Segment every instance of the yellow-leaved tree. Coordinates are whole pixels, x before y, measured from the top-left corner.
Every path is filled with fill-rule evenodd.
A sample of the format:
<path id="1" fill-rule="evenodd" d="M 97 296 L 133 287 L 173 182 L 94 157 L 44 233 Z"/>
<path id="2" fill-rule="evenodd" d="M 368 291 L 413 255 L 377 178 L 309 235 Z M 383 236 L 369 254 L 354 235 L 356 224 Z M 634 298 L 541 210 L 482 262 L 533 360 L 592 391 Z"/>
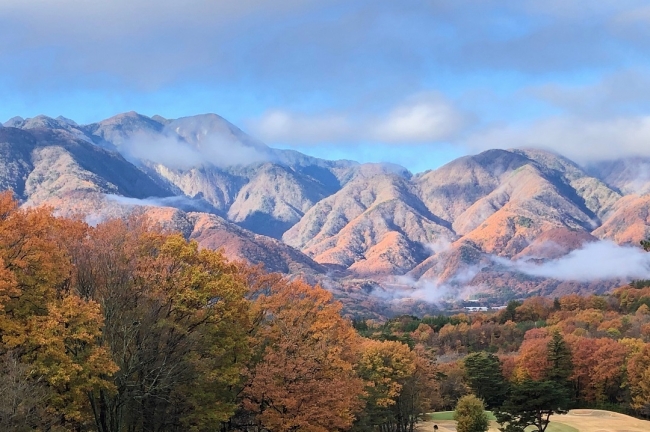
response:
<path id="1" fill-rule="evenodd" d="M 77 430 L 89 424 L 92 418 L 85 396 L 87 392 L 102 389 L 110 392 L 113 387 L 107 378 L 117 369 L 100 342 L 103 320 L 97 302 L 83 299 L 70 289 L 72 266 L 64 239 L 82 235 L 86 225 L 77 221 L 54 218 L 48 208 L 34 209 L 20 209 L 9 192 L 0 194 L 0 354 L 5 365 L 15 365 L 3 373 L 18 373 L 26 386 L 23 393 L 33 392 L 39 395 L 36 399 L 18 395 L 28 406 L 18 404 L 14 410 L 26 415 L 3 417 L 3 424 L 13 430 L 23 427 L 32 429 Z M 28 415 L 38 411 L 38 416 Z M 30 366 L 21 368 L 20 364 Z"/>
<path id="2" fill-rule="evenodd" d="M 186 241 L 180 234 L 168 234 L 153 226 L 145 217 L 135 216 L 127 220 L 110 220 L 89 230 L 88 235 L 70 247 L 75 269 L 75 290 L 89 300 L 100 304 L 105 324 L 101 343 L 107 347 L 113 362 L 120 368 L 112 376 L 113 388 L 87 393 L 99 432 L 119 432 L 125 430 L 213 430 L 233 414 L 242 376 L 241 371 L 248 354 L 249 302 L 244 298 L 247 290 L 234 265 L 228 263 L 219 252 L 199 249 L 197 243 Z"/>
<path id="3" fill-rule="evenodd" d="M 641 351 L 634 355 L 629 361 L 627 367 L 628 381 L 631 397 L 631 406 L 638 411 L 646 415 L 650 415 L 650 344 L 645 344 Z"/>
<path id="4" fill-rule="evenodd" d="M 392 430 L 407 423 L 407 419 L 401 409 L 403 389 L 417 370 L 417 355 L 407 345 L 396 341 L 365 340 L 362 346 L 362 353 L 357 366 L 359 375 L 366 381 L 366 408 L 357 423 L 357 429 L 362 430 L 369 428 L 380 427 Z"/>

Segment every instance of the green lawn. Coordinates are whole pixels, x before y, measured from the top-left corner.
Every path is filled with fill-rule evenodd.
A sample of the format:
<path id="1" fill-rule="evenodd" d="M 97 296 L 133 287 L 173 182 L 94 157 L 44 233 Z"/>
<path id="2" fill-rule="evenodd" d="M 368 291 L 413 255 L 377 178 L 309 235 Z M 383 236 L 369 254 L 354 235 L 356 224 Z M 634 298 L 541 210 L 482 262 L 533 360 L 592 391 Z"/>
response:
<path id="1" fill-rule="evenodd" d="M 429 414 L 430 419 L 433 420 L 453 420 L 454 411 L 444 411 L 442 412 L 437 412 Z M 485 411 L 488 416 L 489 420 L 496 420 L 496 419 L 491 411 Z M 548 432 L 552 432 L 553 431 L 548 431 L 548 428 L 547 430 Z M 556 432 L 560 432 L 562 431 L 558 431 Z"/>
<path id="2" fill-rule="evenodd" d="M 580 432 L 576 428 L 566 425 L 562 423 L 551 420 L 551 421 L 546 430 L 546 432 Z M 453 420 L 454 411 L 445 411 L 439 412 L 432 413 L 428 415 L 430 420 L 435 421 Z M 496 419 L 491 411 L 486 411 L 487 415 L 490 420 L 495 421 Z M 525 429 L 527 432 L 532 431 L 536 431 L 535 427 L 529 427 Z"/>

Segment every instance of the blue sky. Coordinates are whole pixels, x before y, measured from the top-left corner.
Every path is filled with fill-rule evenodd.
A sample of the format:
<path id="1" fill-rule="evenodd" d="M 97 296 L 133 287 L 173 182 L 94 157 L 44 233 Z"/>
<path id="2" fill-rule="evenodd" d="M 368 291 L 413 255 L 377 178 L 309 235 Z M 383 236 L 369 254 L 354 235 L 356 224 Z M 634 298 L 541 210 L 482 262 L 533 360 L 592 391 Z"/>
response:
<path id="1" fill-rule="evenodd" d="M 622 156 L 650 155 L 650 4 L 644 0 L 434 0 L 424 1 L 364 0 L 187 0 L 183 1 L 157 0 L 2 0 L 0 8 L 0 118 L 63 115 L 87 124 L 129 110 L 172 118 L 215 111 L 272 147 L 293 148 L 315 156 L 400 163 L 415 171 L 434 168 L 458 156 L 487 149 L 532 146 L 558 151 L 582 162 Z"/>

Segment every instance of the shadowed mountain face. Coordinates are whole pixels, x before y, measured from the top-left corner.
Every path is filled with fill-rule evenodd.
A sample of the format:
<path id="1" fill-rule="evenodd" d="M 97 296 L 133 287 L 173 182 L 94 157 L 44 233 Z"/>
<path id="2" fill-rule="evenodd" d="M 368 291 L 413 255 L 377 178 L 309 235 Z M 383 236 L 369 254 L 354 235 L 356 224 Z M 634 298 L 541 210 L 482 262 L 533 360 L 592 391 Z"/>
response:
<path id="1" fill-rule="evenodd" d="M 20 129 L 5 127 L 0 130 L 0 186 L 4 189 L 12 189 L 17 196 L 33 205 L 42 204 L 53 198 L 64 199 L 69 193 L 80 192 L 114 194 L 138 198 L 153 196 L 167 197 L 172 193 L 155 180 L 124 159 L 119 153 L 108 151 L 80 138 L 75 134 L 63 129 L 35 128 Z"/>
<path id="2" fill-rule="evenodd" d="M 556 260 L 599 240 L 610 240 L 620 244 L 634 244 L 650 234 L 650 161 L 644 159 L 607 161 L 584 168 L 559 155 L 539 150 L 492 150 L 454 160 L 443 167 L 415 175 L 402 168 L 389 165 L 322 160 L 291 151 L 273 149 L 253 139 L 218 115 L 210 114 L 178 119 L 150 118 L 131 111 L 91 125 L 79 125 L 70 119 L 39 116 L 31 119 L 13 118 L 0 127 L 0 188 L 12 190 L 26 206 L 48 204 L 61 214 L 84 213 L 92 223 L 106 217 L 124 215 L 142 206 L 152 218 L 197 240 L 205 247 L 224 248 L 230 256 L 264 264 L 271 270 L 322 278 L 335 273 L 340 280 L 376 280 L 403 275 L 408 284 L 435 279 L 436 284 L 479 285 L 486 289 L 505 287 L 513 291 L 546 293 L 608 289 L 608 284 L 568 282 L 524 274 L 498 260 L 547 262 Z"/>

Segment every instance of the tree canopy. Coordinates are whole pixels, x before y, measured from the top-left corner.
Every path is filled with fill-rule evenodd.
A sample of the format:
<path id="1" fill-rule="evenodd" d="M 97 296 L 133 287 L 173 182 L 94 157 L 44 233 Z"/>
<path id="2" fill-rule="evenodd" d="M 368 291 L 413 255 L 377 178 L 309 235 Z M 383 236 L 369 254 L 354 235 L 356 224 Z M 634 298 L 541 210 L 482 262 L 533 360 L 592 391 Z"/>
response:
<path id="1" fill-rule="evenodd" d="M 486 432 L 489 427 L 489 421 L 486 413 L 484 404 L 482 400 L 473 395 L 467 395 L 460 398 L 456 406 L 453 419 L 457 421 L 457 432 Z"/>

